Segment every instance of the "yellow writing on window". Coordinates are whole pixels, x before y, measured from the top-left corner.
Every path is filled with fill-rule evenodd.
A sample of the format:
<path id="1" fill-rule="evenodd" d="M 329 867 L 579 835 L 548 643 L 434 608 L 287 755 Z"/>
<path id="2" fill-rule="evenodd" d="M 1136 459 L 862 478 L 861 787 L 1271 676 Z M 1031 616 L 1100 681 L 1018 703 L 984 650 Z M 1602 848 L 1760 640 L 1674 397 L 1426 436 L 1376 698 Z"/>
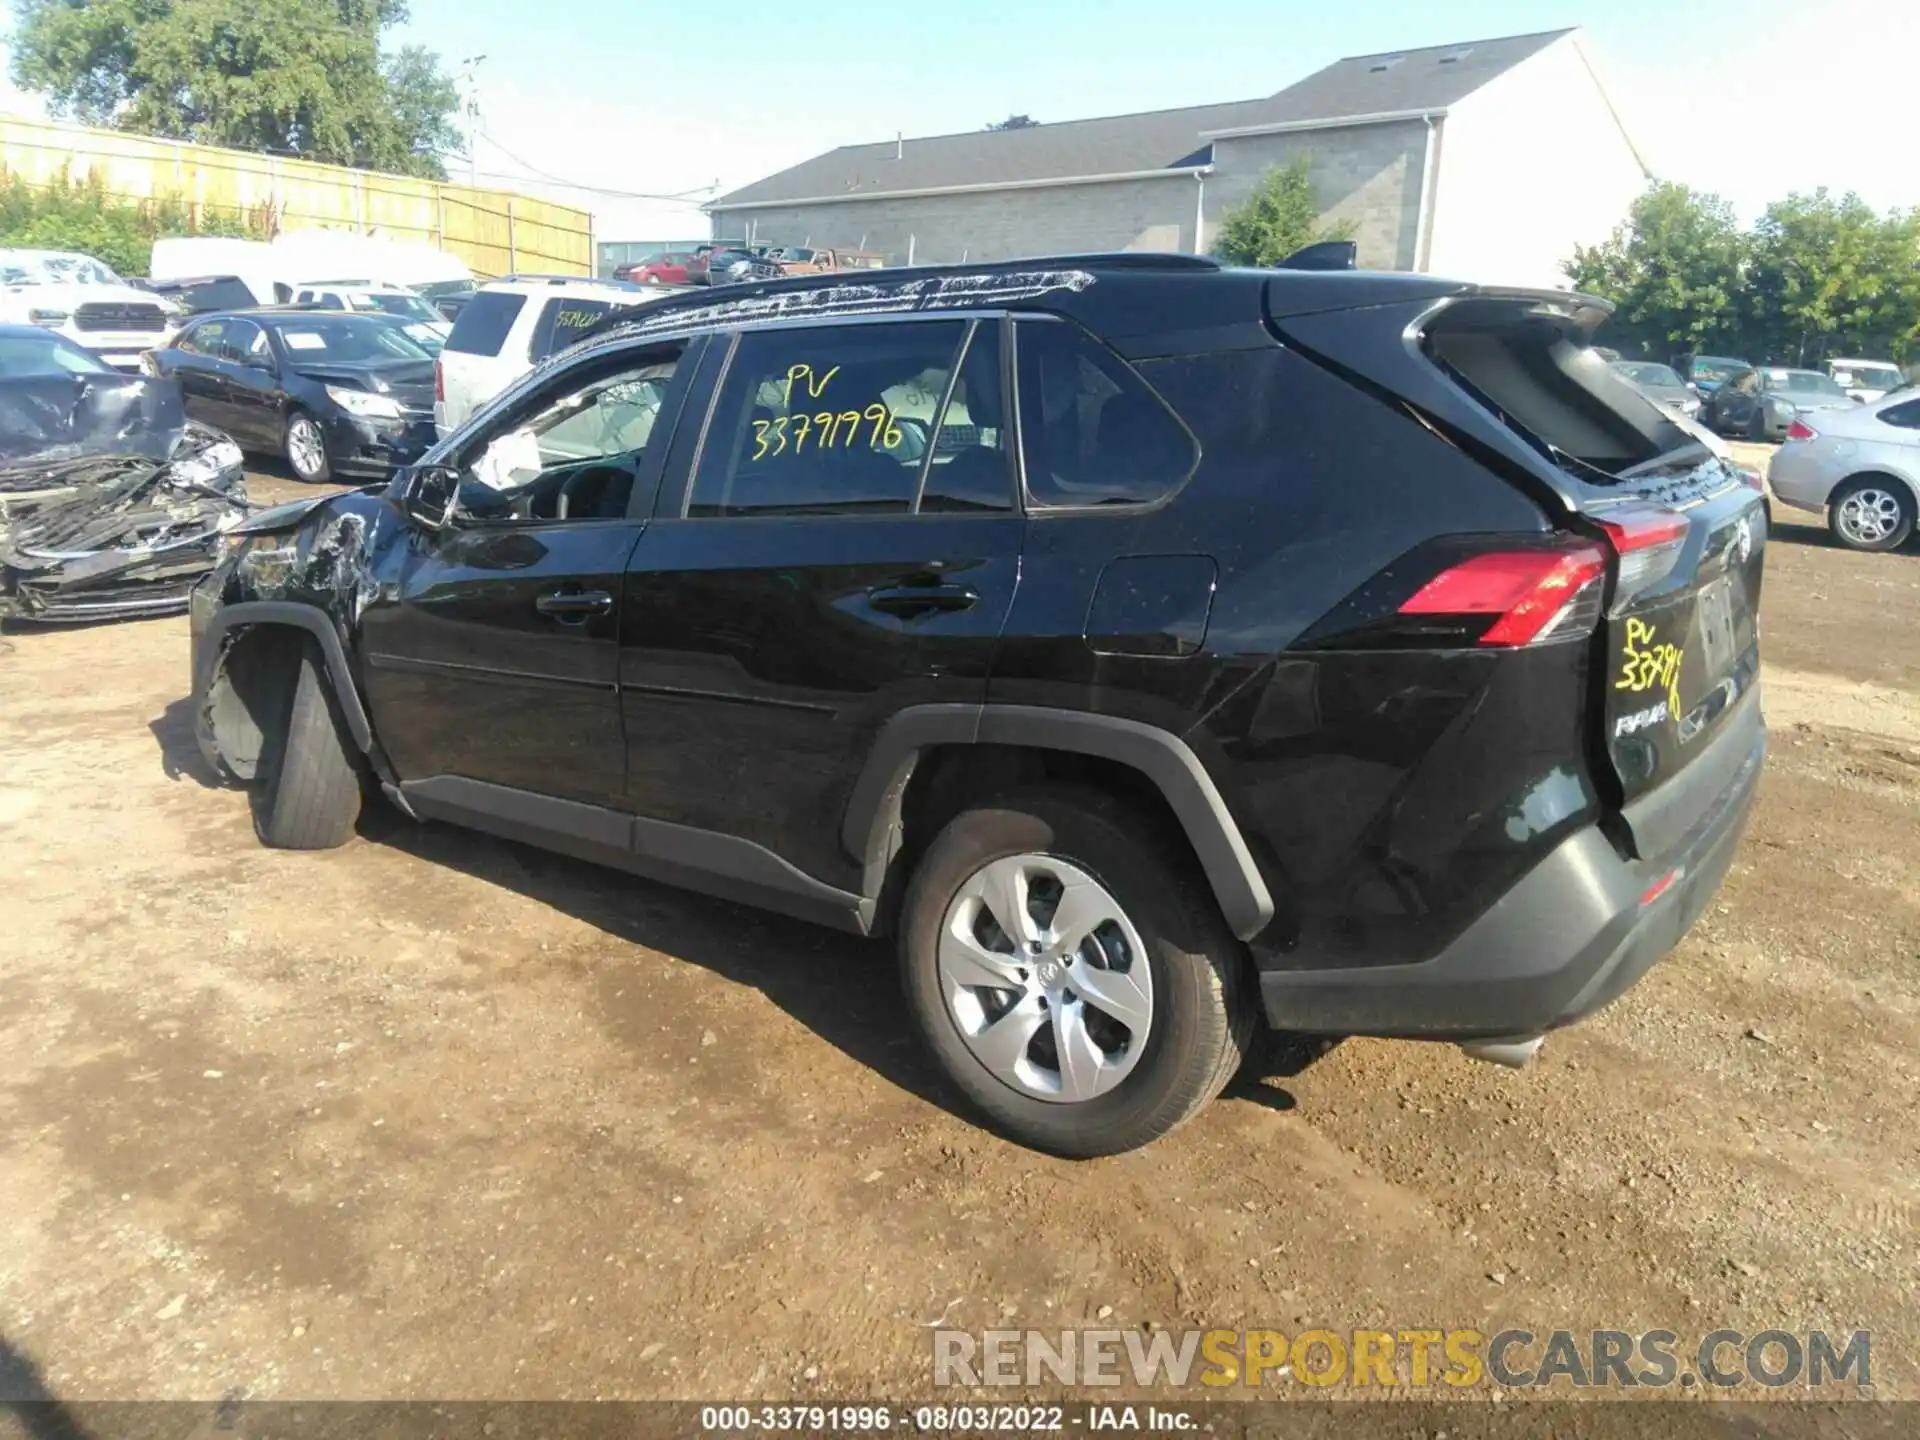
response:
<path id="1" fill-rule="evenodd" d="M 752 420 L 755 447 L 750 463 L 787 453 L 802 454 L 810 448 L 816 453 L 837 447 L 850 450 L 861 442 L 863 421 L 866 425 L 865 442 L 870 448 L 892 450 L 905 439 L 895 413 L 883 403 L 875 402 L 863 410 L 823 411 Z M 815 397 L 838 370 L 837 365 L 816 383 L 810 366 L 796 365 L 786 375 L 788 391 L 799 380 Z"/>
<path id="2" fill-rule="evenodd" d="M 804 387 L 806 398 L 816 400 L 822 397 L 829 383 L 841 368 L 837 365 L 819 375 L 808 362 L 797 362 L 786 371 L 783 404 L 791 408 L 794 384 L 799 381 Z"/>
<path id="3" fill-rule="evenodd" d="M 1657 687 L 1664 689 L 1673 715 L 1681 714 L 1678 684 L 1683 655 L 1682 647 L 1658 642 L 1656 627 L 1650 623 L 1629 617 L 1626 624 L 1625 650 L 1619 679 L 1615 683 L 1615 688 L 1633 693 L 1641 693 Z"/>

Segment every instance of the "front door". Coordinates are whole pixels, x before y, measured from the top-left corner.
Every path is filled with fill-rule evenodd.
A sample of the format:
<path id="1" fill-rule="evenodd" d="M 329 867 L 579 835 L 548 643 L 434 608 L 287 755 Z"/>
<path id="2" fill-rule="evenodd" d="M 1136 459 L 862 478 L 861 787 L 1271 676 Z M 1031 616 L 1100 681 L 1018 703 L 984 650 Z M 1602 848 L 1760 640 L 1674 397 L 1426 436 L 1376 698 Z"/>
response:
<path id="1" fill-rule="evenodd" d="M 372 601 L 362 619 L 363 655 L 369 704 L 390 759 L 405 782 L 447 775 L 614 808 L 624 803 L 625 752 L 617 690 L 619 598 L 625 565 L 654 505 L 665 440 L 683 388 L 680 344 L 577 362 L 502 412 L 450 461 L 461 474 L 460 497 L 451 524 L 413 539 L 390 591 Z"/>
<path id="2" fill-rule="evenodd" d="M 880 725 L 908 704 L 983 701 L 996 645 L 1018 581 L 1022 519 L 1013 498 L 999 321 L 944 318 L 778 327 L 744 333 L 736 340 L 688 482 L 635 548 L 626 581 L 620 670 L 632 809 L 644 815 L 754 841 L 820 881 L 848 886 L 854 870 L 837 842 L 846 799 Z"/>

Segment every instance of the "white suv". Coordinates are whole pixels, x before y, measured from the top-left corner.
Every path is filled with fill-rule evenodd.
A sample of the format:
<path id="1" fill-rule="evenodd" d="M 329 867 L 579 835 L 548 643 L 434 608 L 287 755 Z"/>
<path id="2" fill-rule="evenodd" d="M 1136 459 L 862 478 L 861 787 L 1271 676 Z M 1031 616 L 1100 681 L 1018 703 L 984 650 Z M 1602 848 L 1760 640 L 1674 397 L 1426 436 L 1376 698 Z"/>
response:
<path id="1" fill-rule="evenodd" d="M 491 282 L 479 289 L 460 311 L 436 364 L 435 426 L 443 438 L 546 356 L 562 349 L 615 308 L 649 303 L 675 290 L 565 277 L 532 277 Z"/>
<path id="2" fill-rule="evenodd" d="M 138 370 L 141 352 L 164 345 L 177 322 L 178 308 L 164 298 L 127 284 L 103 263 L 79 253 L 0 248 L 0 322 L 34 324 L 58 333 L 115 368 L 129 372 Z"/>

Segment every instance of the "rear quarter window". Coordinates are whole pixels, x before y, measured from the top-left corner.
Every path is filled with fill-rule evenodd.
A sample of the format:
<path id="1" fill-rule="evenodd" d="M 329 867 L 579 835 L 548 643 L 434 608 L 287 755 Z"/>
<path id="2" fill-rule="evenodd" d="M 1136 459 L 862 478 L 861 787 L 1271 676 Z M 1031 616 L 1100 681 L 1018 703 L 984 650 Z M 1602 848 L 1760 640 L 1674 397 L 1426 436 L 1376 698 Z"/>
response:
<path id="1" fill-rule="evenodd" d="M 1198 448 L 1191 434 L 1155 392 L 1125 362 L 1068 322 L 1023 320 L 1015 325 L 1018 411 L 1026 485 L 1030 503 L 1038 508 L 1146 504 L 1161 500 L 1181 487 L 1199 462 Z"/>
<path id="2" fill-rule="evenodd" d="M 489 357 L 497 356 L 525 304 L 526 297 L 508 292 L 480 291 L 462 308 L 444 348 L 450 351 Z"/>
<path id="3" fill-rule="evenodd" d="M 546 302 L 545 307 L 535 325 L 530 348 L 530 358 L 536 363 L 557 351 L 565 349 L 614 308 L 610 300 L 571 298 L 556 298 Z"/>
<path id="4" fill-rule="evenodd" d="M 1882 423 L 1896 427 L 1911 430 L 1920 430 L 1920 399 L 1904 402 L 1879 411 L 1877 417 Z"/>

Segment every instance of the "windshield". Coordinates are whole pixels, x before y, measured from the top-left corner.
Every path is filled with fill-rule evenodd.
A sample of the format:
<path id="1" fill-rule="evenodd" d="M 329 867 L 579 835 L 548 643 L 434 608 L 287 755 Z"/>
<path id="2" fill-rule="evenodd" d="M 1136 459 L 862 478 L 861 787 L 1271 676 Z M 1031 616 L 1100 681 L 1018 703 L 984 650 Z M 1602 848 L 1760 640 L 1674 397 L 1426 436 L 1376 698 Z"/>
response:
<path id="1" fill-rule="evenodd" d="M 1809 394 L 1821 394 L 1844 398 L 1844 390 L 1831 377 L 1810 371 L 1774 369 L 1766 372 L 1772 388 L 1783 392 Z"/>
<path id="2" fill-rule="evenodd" d="M 1833 365 L 1831 374 L 1835 382 L 1843 387 L 1888 390 L 1899 387 L 1904 383 L 1904 375 L 1896 366 L 1852 363 Z"/>
<path id="3" fill-rule="evenodd" d="M 1638 384 L 1660 388 L 1682 388 L 1684 383 L 1676 372 L 1664 364 L 1654 363 L 1620 362 L 1613 367 Z"/>
<path id="4" fill-rule="evenodd" d="M 86 351 L 54 335 L 30 335 L 0 334 L 0 377 L 6 379 L 77 374 L 112 373 L 109 367 Z"/>
<path id="5" fill-rule="evenodd" d="M 443 320 L 441 313 L 420 295 L 408 293 L 372 293 L 365 297 L 373 307 L 387 313 L 407 319 L 429 323 L 437 323 Z"/>
<path id="6" fill-rule="evenodd" d="M 56 252 L 0 251 L 0 285 L 17 286 L 60 283 L 75 284 L 113 285 L 122 283 L 114 272 L 98 261 L 84 255 Z"/>
<path id="7" fill-rule="evenodd" d="M 1716 385 L 1725 381 L 1732 375 L 1747 368 L 1745 362 L 1715 357 L 1695 357 L 1691 364 L 1691 376 L 1696 380 L 1702 380 Z"/>
<path id="8" fill-rule="evenodd" d="M 293 361 L 320 360 L 355 363 L 429 360 L 429 353 L 399 326 L 371 317 L 356 319 L 343 316 L 280 322 L 273 329 Z"/>
<path id="9" fill-rule="evenodd" d="M 477 282 L 469 278 L 425 283 L 412 287 L 426 297 L 443 297 L 473 292 L 477 287 Z"/>

